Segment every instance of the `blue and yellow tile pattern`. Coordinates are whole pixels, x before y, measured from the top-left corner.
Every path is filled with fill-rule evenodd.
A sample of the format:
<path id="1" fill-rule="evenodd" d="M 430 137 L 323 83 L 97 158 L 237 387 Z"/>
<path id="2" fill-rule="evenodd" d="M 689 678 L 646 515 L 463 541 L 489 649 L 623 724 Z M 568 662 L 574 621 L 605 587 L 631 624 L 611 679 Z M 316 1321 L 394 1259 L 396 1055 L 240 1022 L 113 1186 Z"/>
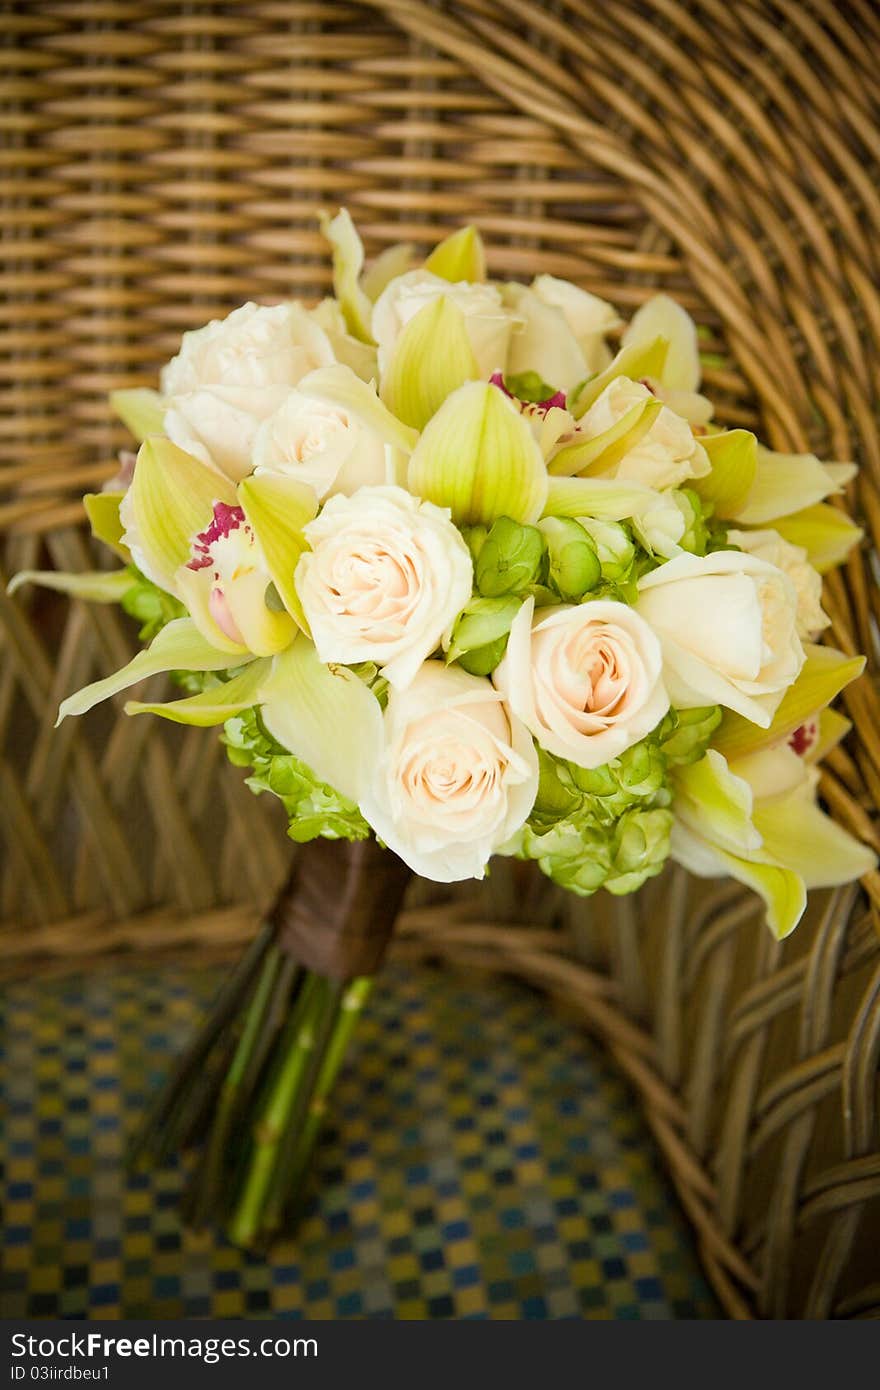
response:
<path id="1" fill-rule="evenodd" d="M 10 986 L 3 997 L 2 1044 L 5 1087 L 3 1315 L 103 1319 L 124 1317 L 499 1318 L 669 1319 L 717 1317 L 682 1219 L 669 1194 L 631 1095 L 594 1048 L 536 995 L 514 983 L 466 981 L 451 973 L 393 967 L 378 984 L 336 1093 L 334 1114 L 320 1151 L 313 1194 L 298 1236 L 276 1248 L 270 1260 L 244 1255 L 217 1236 L 183 1231 L 176 1210 L 184 1173 L 178 1165 L 127 1176 L 121 1155 L 143 1107 L 221 979 L 219 972 L 166 966 Z"/>

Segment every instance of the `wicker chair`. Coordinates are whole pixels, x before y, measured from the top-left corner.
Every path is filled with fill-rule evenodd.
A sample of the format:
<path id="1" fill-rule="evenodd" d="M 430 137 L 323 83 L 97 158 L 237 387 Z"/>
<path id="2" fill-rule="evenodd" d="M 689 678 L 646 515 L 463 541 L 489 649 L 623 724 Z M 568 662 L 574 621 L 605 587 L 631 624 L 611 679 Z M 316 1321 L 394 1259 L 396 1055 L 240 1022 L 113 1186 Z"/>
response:
<path id="1" fill-rule="evenodd" d="M 123 436 L 105 409 L 108 389 L 150 383 L 182 331 L 249 298 L 315 297 L 326 289 L 326 254 L 315 224 L 317 207 L 348 204 L 373 252 L 401 238 L 427 248 L 441 225 L 473 218 L 487 237 L 491 272 L 527 278 L 539 269 L 572 278 L 629 311 L 657 287 L 675 293 L 705 327 L 709 385 L 724 421 L 757 428 L 772 445 L 861 462 L 851 506 L 880 539 L 880 436 L 875 406 L 880 350 L 880 115 L 877 83 L 880 19 L 870 0 L 607 0 L 462 0 L 458 2 L 298 0 L 179 4 L 167 0 L 0 3 L 7 40 L 4 75 L 2 389 L 0 497 L 4 568 L 88 563 L 78 494 L 110 475 Z M 530 885 L 509 914 L 503 884 L 491 903 L 409 911 L 399 948 L 519 973 L 564 1001 L 607 1046 L 638 1092 L 700 1246 L 706 1270 L 730 1316 L 864 1317 L 880 1313 L 880 1096 L 880 877 L 813 903 L 809 919 L 783 947 L 769 940 L 751 900 L 730 885 L 707 892 L 671 871 L 635 902 L 574 904 Z M 285 866 L 281 834 L 253 835 L 253 817 L 266 817 L 209 736 L 104 712 L 51 730 L 59 697 L 126 659 L 135 637 L 119 613 L 37 598 L 9 601 L 2 591 L 0 810 L 6 843 L 0 948 L 3 970 L 65 969 L 116 952 L 222 951 L 248 934 Z M 854 735 L 828 762 L 822 793 L 839 820 L 876 847 L 880 773 L 878 690 L 868 677 L 846 692 Z M 877 655 L 878 594 L 867 547 L 827 584 L 834 645 Z M 528 925 L 564 916 L 566 933 Z"/>

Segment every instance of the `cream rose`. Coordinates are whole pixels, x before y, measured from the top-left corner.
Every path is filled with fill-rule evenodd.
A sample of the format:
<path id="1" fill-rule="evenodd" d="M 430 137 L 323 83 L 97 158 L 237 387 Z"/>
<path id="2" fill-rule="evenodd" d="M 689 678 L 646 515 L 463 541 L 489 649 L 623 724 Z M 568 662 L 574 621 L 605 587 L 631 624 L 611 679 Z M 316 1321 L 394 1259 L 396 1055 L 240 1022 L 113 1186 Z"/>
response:
<path id="1" fill-rule="evenodd" d="M 161 372 L 161 389 L 168 402 L 164 429 L 173 442 L 238 481 L 252 471 L 252 444 L 259 424 L 278 409 L 290 389 L 308 372 L 335 361 L 332 347 L 321 326 L 295 302 L 266 308 L 249 302 L 228 315 L 182 337 L 181 350 Z"/>
<path id="2" fill-rule="evenodd" d="M 637 611 L 658 634 L 663 648 L 664 676 L 672 703 L 682 709 L 717 703 L 728 707 L 762 727 L 768 727 L 783 695 L 800 671 L 805 657 L 796 626 L 797 598 L 793 583 L 781 570 L 754 556 L 735 551 L 721 551 L 701 557 L 682 554 L 640 579 Z"/>
<path id="3" fill-rule="evenodd" d="M 324 401 L 294 389 L 287 394 L 281 406 L 258 429 L 253 444 L 253 462 L 257 472 L 282 473 L 312 487 L 319 499 L 334 493 L 349 495 L 361 487 L 385 484 L 388 479 L 385 440 L 352 410 L 328 400 Z"/>
<path id="4" fill-rule="evenodd" d="M 694 436 L 689 423 L 664 405 L 649 429 L 606 475 L 641 483 L 659 490 L 678 487 L 691 478 L 703 477 L 710 472 L 711 465 L 706 451 Z M 588 439 L 594 438 L 611 428 L 635 405 L 652 397 L 653 393 L 643 384 L 622 376 L 613 379 L 582 418 L 579 425 L 580 433 Z"/>
<path id="5" fill-rule="evenodd" d="M 803 639 L 816 635 L 829 625 L 830 620 L 821 608 L 822 578 L 809 562 L 807 550 L 786 540 L 773 529 L 749 531 L 732 530 L 727 533 L 730 543 L 778 568 L 792 581 L 797 597 L 797 626 L 799 636 Z"/>
<path id="6" fill-rule="evenodd" d="M 412 680 L 423 661 L 432 654 L 472 593 L 472 562 L 468 548 L 446 510 L 416 498 L 400 487 L 364 487 L 351 497 L 333 496 L 316 519 L 303 529 L 311 548 L 298 562 L 294 581 L 321 661 L 348 664 L 375 661 L 391 684 L 402 688 Z"/>
<path id="7" fill-rule="evenodd" d="M 494 673 L 494 682 L 509 704 L 544 749 L 589 770 L 601 766 L 646 736 L 667 712 L 669 704 L 661 673 L 662 660 L 660 644 L 646 622 L 630 606 L 606 599 L 535 611 L 531 598 L 523 604 L 512 625 L 505 657 Z"/>
<path id="8" fill-rule="evenodd" d="M 419 875 L 441 883 L 483 877 L 488 859 L 521 829 L 534 803 L 538 784 L 538 763 L 532 739 L 521 723 L 512 717 L 489 682 L 437 661 L 424 662 L 406 691 L 391 690 L 384 718 L 385 746 L 383 759 L 361 803 L 362 813 L 380 838 Z"/>
<path id="9" fill-rule="evenodd" d="M 425 270 L 412 270 L 392 280 L 379 297 L 373 309 L 372 331 L 378 345 L 378 358 L 380 375 L 386 371 L 400 332 L 422 308 L 443 295 L 452 301 L 464 315 L 465 327 L 481 378 L 488 379 L 494 372 L 505 368 L 510 335 L 515 317 L 504 307 L 499 290 L 490 284 L 462 282 L 451 283 Z"/>

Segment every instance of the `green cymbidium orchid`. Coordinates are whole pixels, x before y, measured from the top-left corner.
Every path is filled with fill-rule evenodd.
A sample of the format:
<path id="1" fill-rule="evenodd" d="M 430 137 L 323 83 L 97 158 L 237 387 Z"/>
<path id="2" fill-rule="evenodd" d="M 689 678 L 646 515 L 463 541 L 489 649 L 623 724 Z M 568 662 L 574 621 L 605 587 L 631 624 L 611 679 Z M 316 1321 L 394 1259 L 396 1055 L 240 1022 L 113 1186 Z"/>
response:
<path id="1" fill-rule="evenodd" d="M 715 515 L 722 519 L 741 518 L 743 509 L 756 481 L 757 469 L 757 439 L 751 432 L 741 429 L 709 433 L 700 439 L 711 462 L 711 472 L 703 477 L 694 479 L 692 485 L 704 503 L 711 507 Z"/>
<path id="2" fill-rule="evenodd" d="M 571 441 L 565 443 L 552 454 L 548 462 L 548 471 L 555 476 L 601 476 L 613 469 L 628 452 L 647 434 L 663 407 L 662 403 L 646 392 L 645 398 L 635 402 L 620 419 L 600 433 L 591 437 L 584 437 L 578 431 Z"/>
<path id="3" fill-rule="evenodd" d="M 698 763 L 679 768 L 673 775 L 675 824 L 672 836 L 672 855 L 693 873 L 709 877 L 731 875 L 757 891 L 766 903 L 768 925 L 778 940 L 788 935 L 798 923 L 806 905 L 806 889 L 844 884 L 876 867 L 876 855 L 823 813 L 815 801 L 817 772 L 796 750 L 792 739 L 729 763 L 713 748 Z"/>
<path id="4" fill-rule="evenodd" d="M 370 345 L 373 341 L 370 328 L 372 311 L 372 303 L 359 282 L 364 260 L 363 245 L 348 211 L 343 207 L 332 220 L 325 215 L 321 219 L 321 230 L 331 244 L 333 251 L 333 282 L 335 296 L 342 310 L 349 332 L 358 339 Z"/>
<path id="5" fill-rule="evenodd" d="M 661 385 L 676 391 L 693 392 L 699 389 L 701 374 L 696 326 L 692 318 L 682 306 L 665 293 L 650 297 L 635 313 L 623 333 L 621 340 L 624 346 L 649 344 L 662 337 L 667 341 L 668 347 L 661 371 L 654 374 Z"/>
<path id="6" fill-rule="evenodd" d="M 239 657 L 268 656 L 285 648 L 304 621 L 293 584 L 293 572 L 305 545 L 301 529 L 318 511 L 314 491 L 292 479 L 271 474 L 247 478 L 236 488 L 225 477 L 165 439 L 150 439 L 140 449 L 131 487 L 120 508 L 126 540 L 142 572 L 185 603 L 201 634 L 219 650 Z"/>
<path id="7" fill-rule="evenodd" d="M 568 410 L 579 420 L 595 402 L 609 384 L 618 377 L 623 376 L 636 381 L 644 379 L 660 379 L 669 349 L 669 340 L 664 336 L 658 336 L 649 341 L 633 342 L 621 349 L 606 368 L 569 393 L 567 402 Z"/>
<path id="8" fill-rule="evenodd" d="M 762 526 L 814 506 L 834 494 L 840 493 L 857 471 L 852 463 L 823 463 L 813 454 L 782 454 L 757 445 L 755 455 L 755 471 L 752 483 L 745 497 L 725 515 L 743 525 Z M 708 446 L 712 436 L 707 436 L 703 442 Z"/>
<path id="9" fill-rule="evenodd" d="M 864 656 L 850 656 L 825 645 L 805 644 L 805 661 L 796 679 L 783 696 L 768 727 L 763 728 L 729 709 L 725 710 L 720 726 L 713 738 L 713 746 L 728 759 L 739 758 L 762 750 L 783 741 L 830 704 L 843 689 L 862 674 L 866 661 Z"/>
<path id="10" fill-rule="evenodd" d="M 486 260 L 484 247 L 479 231 L 473 226 L 464 226 L 441 241 L 425 261 L 425 270 L 451 282 L 483 282 L 486 278 Z"/>
<path id="11" fill-rule="evenodd" d="M 391 359 L 382 377 L 382 400 L 399 420 L 416 429 L 423 429 L 451 395 L 466 382 L 479 378 L 479 370 L 465 326 L 465 317 L 459 306 L 449 297 L 440 295 L 423 306 L 403 328 L 396 342 Z"/>
<path id="12" fill-rule="evenodd" d="M 145 388 L 113 391 L 109 396 L 109 403 L 112 410 L 126 426 L 137 441 L 141 442 L 151 436 L 162 434 L 167 403 L 156 390 Z"/>
<path id="13" fill-rule="evenodd" d="M 820 502 L 775 520 L 773 526 L 784 539 L 805 549 L 810 562 L 819 573 L 823 574 L 843 563 L 852 549 L 860 542 L 864 534 L 863 530 L 839 507 L 824 502 Z"/>
<path id="14" fill-rule="evenodd" d="M 491 523 L 502 515 L 530 525 L 542 515 L 547 495 L 547 473 L 541 451 L 528 424 L 516 405 L 494 384 L 473 381 L 461 387 L 449 396 L 424 430 L 409 462 L 408 487 L 419 497 L 449 508 L 456 524 Z"/>

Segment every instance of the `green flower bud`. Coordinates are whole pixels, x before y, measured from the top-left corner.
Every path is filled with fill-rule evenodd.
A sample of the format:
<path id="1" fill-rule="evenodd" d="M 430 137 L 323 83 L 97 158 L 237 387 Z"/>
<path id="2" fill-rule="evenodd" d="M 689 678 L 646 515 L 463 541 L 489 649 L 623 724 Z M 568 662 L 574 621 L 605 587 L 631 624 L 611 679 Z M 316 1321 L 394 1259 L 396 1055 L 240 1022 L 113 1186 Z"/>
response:
<path id="1" fill-rule="evenodd" d="M 538 579 L 543 555 L 543 538 L 536 528 L 518 523 L 507 517 L 499 517 L 492 525 L 476 560 L 475 577 L 477 588 L 483 597 L 494 597 L 522 592 Z"/>
<path id="2" fill-rule="evenodd" d="M 494 598 L 472 598 L 459 616 L 455 623 L 446 657 L 447 664 L 457 661 L 466 670 L 475 675 L 488 675 L 503 658 L 511 625 L 520 607 L 520 600 L 515 596 Z"/>
<path id="3" fill-rule="evenodd" d="M 628 577 L 636 555 L 636 548 L 626 527 L 620 523 L 589 518 L 580 518 L 580 524 L 593 540 L 601 567 L 602 578 L 608 582 L 617 583 L 624 582 Z"/>
<path id="4" fill-rule="evenodd" d="M 601 568 L 594 541 L 581 524 L 570 518 L 546 518 L 537 524 L 548 546 L 549 580 L 564 601 L 576 601 L 600 582 Z"/>
<path id="5" fill-rule="evenodd" d="M 681 765 L 695 762 L 703 757 L 713 734 L 721 722 L 722 710 L 718 705 L 684 710 L 670 709 L 661 726 L 660 735 L 660 746 L 668 763 Z"/>

